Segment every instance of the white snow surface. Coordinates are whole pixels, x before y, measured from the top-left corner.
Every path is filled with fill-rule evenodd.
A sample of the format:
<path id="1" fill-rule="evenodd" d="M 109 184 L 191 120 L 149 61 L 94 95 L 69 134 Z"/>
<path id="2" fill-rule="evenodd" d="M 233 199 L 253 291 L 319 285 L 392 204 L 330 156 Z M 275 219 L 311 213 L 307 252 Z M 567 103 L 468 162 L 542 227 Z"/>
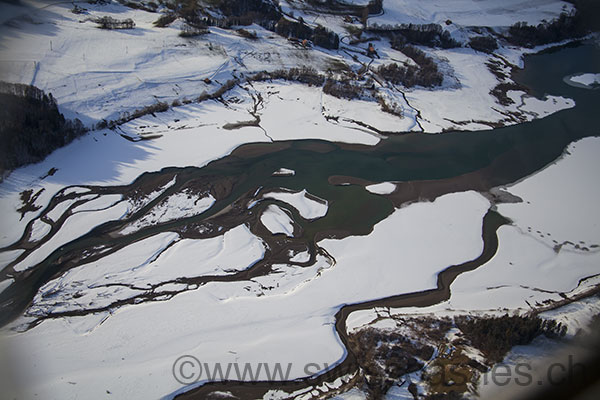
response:
<path id="1" fill-rule="evenodd" d="M 557 17 L 563 10 L 568 11 L 572 10 L 573 6 L 567 2 L 554 0 L 507 0 L 500 2 L 493 0 L 431 0 L 427 1 L 417 0 L 386 0 L 383 5 L 384 12 L 382 15 L 369 18 L 369 24 L 385 25 L 412 24 L 425 24 L 432 23 L 444 25 L 447 20 L 459 25 L 470 26 L 507 27 L 517 22 L 523 21 L 535 26 L 544 19 L 551 20 Z"/>
<path id="2" fill-rule="evenodd" d="M 322 199 L 314 198 L 317 196 L 310 195 L 305 189 L 299 192 L 270 192 L 263 195 L 263 198 L 272 198 L 289 204 L 297 210 L 304 219 L 315 219 L 320 218 L 326 215 L 328 208 L 327 201 Z"/>
<path id="3" fill-rule="evenodd" d="M 295 175 L 295 171 L 294 170 L 282 167 L 273 173 L 274 176 L 293 176 Z"/>
<path id="4" fill-rule="evenodd" d="M 569 342 L 549 339 L 542 334 L 527 345 L 520 345 L 512 348 L 499 365 L 503 367 L 497 371 L 510 371 L 511 377 L 519 377 L 519 371 L 515 367 L 521 362 L 520 372 L 524 371 L 523 367 L 527 368 L 534 381 L 544 380 L 548 386 L 549 373 L 554 377 L 559 376 L 555 368 L 551 369 L 551 365 L 562 365 L 566 367 L 574 365 L 590 351 L 585 340 L 580 341 L 576 340 Z M 581 329 L 586 335 L 590 333 L 589 324 L 592 318 L 600 313 L 600 299 L 594 296 L 567 305 L 551 311 L 541 313 L 539 317 L 552 319 L 567 326 L 567 336 L 571 338 Z M 504 379 L 491 379 L 491 371 L 479 377 L 478 390 L 482 398 L 491 399 L 501 399 L 518 398 L 520 394 L 525 392 L 526 388 L 513 385 L 503 385 Z M 523 374 L 520 379 L 527 379 Z M 572 371 L 577 373 L 576 367 Z"/>
<path id="5" fill-rule="evenodd" d="M 50 232 L 51 228 L 51 226 L 47 223 L 39 219 L 38 219 L 34 221 L 31 232 L 30 239 L 33 242 L 41 240 L 44 237 Z"/>
<path id="6" fill-rule="evenodd" d="M 182 191 L 171 195 L 149 210 L 147 214 L 122 229 L 120 233 L 125 234 L 129 234 L 147 226 L 155 225 L 166 222 L 182 218 L 191 217 L 202 213 L 211 208 L 215 201 L 214 197 L 210 194 L 202 197 L 196 195 L 185 189 Z"/>
<path id="7" fill-rule="evenodd" d="M 88 201 L 83 204 L 73 208 L 71 212 L 76 213 L 86 211 L 98 211 L 106 209 L 111 207 L 116 204 L 122 200 L 122 195 L 116 194 L 112 195 L 108 195 L 98 196 L 98 198 Z"/>
<path id="8" fill-rule="evenodd" d="M 570 144 L 561 158 L 541 171 L 505 189 L 525 201 L 518 203 L 499 204 L 498 208 L 499 212 L 515 221 L 515 226 L 525 233 L 531 230 L 530 235 L 550 246 L 571 241 L 562 248 L 567 247 L 571 250 L 575 250 L 575 246 L 586 247 L 590 250 L 592 245 L 600 245 L 600 221 L 594 199 L 600 198 L 600 186 L 593 184 L 597 172 L 600 168 L 600 159 L 596 156 L 600 150 L 600 137 L 590 137 Z"/>
<path id="9" fill-rule="evenodd" d="M 371 193 L 383 195 L 390 194 L 394 192 L 396 188 L 396 184 L 389 182 L 383 182 L 381 183 L 369 185 L 365 187 L 367 191 L 371 192 Z"/>
<path id="10" fill-rule="evenodd" d="M 377 225 L 369 236 L 369 243 L 362 237 L 350 237 L 340 240 L 327 239 L 318 243 L 336 259 L 338 264 L 352 265 L 361 275 L 355 275 L 350 279 L 365 282 L 375 279 L 374 286 L 386 287 L 393 276 L 398 277 L 394 284 L 397 293 L 413 292 L 436 286 L 436 273 L 447 267 L 476 257 L 482 252 L 481 225 L 482 219 L 489 207 L 489 202 L 482 196 L 474 192 L 463 192 L 443 196 L 430 203 L 417 203 L 396 211 L 389 217 Z M 421 281 L 420 285 L 413 281 L 412 276 L 419 276 Z M 462 200 L 464 207 L 456 207 Z M 427 250 L 433 247 L 437 248 L 435 252 Z M 386 296 L 383 289 L 380 297 Z M 435 233 L 430 230 L 435 225 Z M 358 292 L 354 294 L 360 296 Z"/>
<path id="11" fill-rule="evenodd" d="M 164 396 L 182 388 L 171 376 L 173 362 L 182 354 L 192 354 L 206 362 L 295 362 L 291 377 L 301 377 L 306 363 L 336 364 L 346 352 L 333 329 L 334 316 L 341 305 L 434 287 L 436 274 L 446 267 L 478 257 L 482 249 L 481 221 L 490 204 L 481 195 L 468 191 L 444 196 L 431 203 L 416 203 L 396 211 L 365 236 L 319 242 L 336 260 L 335 266 L 322 256 L 311 269 L 276 264 L 274 274 L 250 281 L 214 282 L 196 288 L 169 281 L 155 289 L 157 293 L 188 290 L 165 301 L 138 304 L 92 315 L 49 320 L 22 334 L 2 328 L 3 362 L 20 381 L 0 382 L 6 397 L 87 398 L 106 396 L 107 389 L 117 398 Z M 21 221 L 19 193 L 25 189 L 44 190 L 35 204 L 44 207 L 53 195 L 67 186 L 128 184 L 142 173 L 170 166 L 201 166 L 226 155 L 244 143 L 307 138 L 372 145 L 382 137 L 349 121 L 356 117 L 380 130 L 417 130 L 416 109 L 422 112 L 421 124 L 427 133 L 448 129 L 489 129 L 479 121 L 496 122 L 505 117 L 489 92 L 498 82 L 485 65 L 490 56 L 464 48 L 427 51 L 453 74 L 438 91 L 416 88 L 403 95 L 390 91 L 384 93 L 401 107 L 404 117 L 396 120 L 369 101 L 345 102 L 323 94 L 320 88 L 282 81 L 253 83 L 253 87 L 235 88 L 224 96 L 228 106 L 216 101 L 194 103 L 133 120 L 114 131 L 95 130 L 49 155 L 43 162 L 17 169 L 0 185 L 1 247 L 18 240 L 26 224 L 40 214 L 28 212 Z M 22 1 L 24 6 L 7 5 L 0 31 L 0 80 L 32 84 L 54 95 L 67 118 L 79 118 L 88 125 L 160 101 L 191 99 L 204 91 L 213 92 L 237 70 L 247 72 L 311 65 L 321 68 L 344 54 L 320 50 L 306 52 L 289 45 L 286 40 L 253 25 L 262 40 L 249 42 L 228 31 L 212 27 L 208 36 L 192 41 L 178 37 L 179 22 L 165 29 L 152 26 L 158 15 L 117 5 L 88 5 L 88 16 L 71 14 L 72 3 Z M 517 276 L 554 291 L 572 289 L 577 276 L 593 272 L 590 265 L 597 265 L 598 221 L 591 205 L 598 195 L 592 184 L 599 139 L 587 139 L 568 149 L 576 154 L 508 189 L 530 203 L 499 205 L 500 211 L 515 220 L 515 226 L 500 228 L 500 251 L 488 264 L 453 283 L 451 303 L 464 301 L 470 309 L 503 306 L 524 307 L 523 301 L 542 299 L 535 290 L 517 286 Z M 265 246 L 242 225 L 217 238 L 202 240 L 180 239 L 177 234 L 167 232 L 131 245 L 109 258 L 78 267 L 48 283 L 34 300 L 33 313 L 99 307 L 143 293 L 151 285 L 185 276 L 222 275 L 247 268 L 263 256 Z M 453 8 L 442 2 L 397 1 L 384 2 L 385 13 L 368 23 L 404 22 L 429 23 L 451 19 L 454 24 L 504 26 L 523 20 L 533 23 L 556 16 L 568 3 L 557 1 L 456 1 Z M 132 205 L 106 195 L 77 208 L 58 234 L 15 267 L 20 271 L 39 263 L 57 248 L 107 221 L 121 218 L 132 211 Z M 542 101 L 511 92 L 518 108 L 530 119 L 573 106 L 572 100 L 549 96 Z M 190 206 L 189 198 L 179 194 L 147 223 L 155 223 L 205 211 L 215 200 L 205 196 Z M 266 194 L 296 208 L 308 220 L 326 215 L 328 206 L 301 191 Z M 225 123 L 248 120 L 253 90 L 264 94 L 260 126 L 235 130 L 221 129 Z M 102 31 L 85 18 L 105 15 L 136 20 L 136 29 L 129 31 Z M 401 61 L 407 58 L 384 43 L 377 51 Z M 0 252 L 0 262 L 7 266 L 20 252 Z M 73 202 L 63 202 L 49 216 L 57 220 Z M 503 279 L 508 288 L 488 289 L 490 279 Z M 66 301 L 62 304 L 40 294 L 60 293 Z M 36 223 L 35 239 L 49 229 Z M 555 239 L 563 244 L 557 257 L 552 249 Z M 328 113 L 340 116 L 338 124 L 325 118 Z M 548 281 L 553 273 L 564 279 L 557 284 Z M 52 167 L 59 169 L 54 175 L 39 179 Z M 130 142 L 119 135 L 135 139 L 155 137 L 151 140 Z M 526 266 L 514 275 L 511 263 Z M 508 49 L 515 61 L 524 53 Z M 308 253 L 298 253 L 293 261 L 306 259 Z M 454 307 L 443 302 L 436 310 Z M 563 266 L 574 265 L 572 276 Z M 548 279 L 531 280 L 538 273 Z"/>
<path id="12" fill-rule="evenodd" d="M 406 93 L 407 98 L 412 107 L 421 111 L 422 118 L 421 125 L 426 132 L 440 132 L 445 129 L 472 130 L 481 130 L 492 129 L 487 123 L 492 122 L 501 122 L 510 124 L 503 112 L 503 108 L 498 105 L 495 99 L 490 102 L 490 91 L 499 83 L 496 77 L 486 66 L 489 61 L 489 56 L 483 53 L 475 51 L 469 48 L 456 48 L 445 50 L 431 50 L 432 55 L 442 61 L 442 68 L 450 68 L 458 81 L 446 84 L 445 90 L 434 90 L 418 87 Z M 521 92 L 515 104 L 505 107 L 505 111 L 523 113 L 522 117 L 528 120 L 543 117 L 555 112 L 575 106 L 575 101 L 558 96 L 547 96 L 540 100 Z"/>
<path id="13" fill-rule="evenodd" d="M 81 265 L 68 271 L 60 277 L 45 284 L 36 295 L 29 313 L 35 315 L 50 311 L 54 312 L 84 309 L 95 309 L 108 306 L 116 300 L 123 300 L 141 293 L 145 290 L 158 286 L 158 291 L 177 290 L 179 286 L 163 282 L 170 282 L 180 278 L 191 278 L 206 275 L 226 275 L 248 268 L 263 257 L 265 249 L 261 240 L 252 234 L 245 225 L 241 225 L 218 237 L 198 240 L 190 239 L 180 239 L 178 234 L 171 232 L 164 232 L 130 245 L 95 262 Z M 183 289 L 188 286 L 179 284 Z"/>
<path id="14" fill-rule="evenodd" d="M 309 261 L 310 257 L 310 255 L 309 250 L 293 254 L 295 253 L 294 252 L 290 250 L 290 261 L 295 262 L 305 262 Z"/>
<path id="15" fill-rule="evenodd" d="M 189 104 L 137 119 L 120 126 L 116 132 L 134 139 L 154 137 L 149 141 L 130 142 L 111 131 L 95 131 L 54 152 L 42 162 L 17 169 L 0 186 L 0 212 L 4 219 L 0 239 L 0 246 L 8 245 L 18 239 L 24 227 L 35 215 L 30 212 L 21 220 L 17 211 L 20 191 L 45 189 L 35 204 L 45 206 L 54 193 L 68 185 L 128 184 L 143 172 L 159 170 L 167 166 L 203 166 L 212 160 L 225 156 L 243 143 L 310 138 L 372 145 L 380 142 L 380 135 L 349 120 L 357 119 L 381 131 L 420 130 L 416 120 L 417 110 L 421 110 L 420 124 L 426 132 L 440 132 L 445 129 L 490 129 L 480 121 L 495 122 L 505 119 L 503 109 L 489 93 L 498 82 L 485 65 L 490 56 L 465 48 L 427 51 L 450 76 L 438 90 L 416 88 L 406 91 L 406 100 L 400 91 L 382 87 L 380 92 L 387 101 L 398 106 L 403 116 L 399 118 L 382 112 L 374 101 L 343 101 L 323 94 L 321 88 L 281 81 L 253 83 L 254 87 L 236 88 L 225 94 L 229 107 L 215 101 Z M 79 118 L 88 125 L 162 101 L 193 99 L 204 91 L 212 93 L 235 74 L 311 65 L 324 74 L 333 62 L 343 62 L 356 70 L 361 66 L 342 51 L 329 51 L 318 48 L 308 51 L 294 47 L 285 40 L 255 25 L 251 27 L 261 39 L 256 41 L 242 40 L 235 32 L 214 28 L 205 36 L 192 40 L 178 37 L 181 22 L 177 21 L 167 28 L 158 28 L 153 25 L 159 14 L 129 8 L 118 4 L 84 4 L 88 14 L 80 15 L 71 13 L 72 3 L 23 0 L 20 6 L 6 5 L 6 23 L 0 26 L 2 68 L 0 79 L 10 82 L 32 84 L 53 95 L 67 118 Z M 393 1 L 384 5 L 387 15 L 402 14 L 421 15 L 428 21 L 469 18 L 479 24 L 489 21 L 550 19 L 564 8 L 571 9 L 568 3 L 513 0 L 499 5 L 492 1 L 459 1 L 450 8 L 443 2 Z M 549 97 L 542 102 L 531 99 L 522 102 L 521 110 L 528 121 L 573 105 L 568 99 Z M 227 123 L 250 120 L 248 111 L 252 106 L 251 90 L 263 94 L 263 103 L 259 111 L 262 128 L 250 127 L 229 131 L 220 128 Z M 134 30 L 101 30 L 89 19 L 107 15 L 118 19 L 131 18 L 137 23 Z M 406 56 L 390 47 L 386 40 L 378 43 L 378 51 L 385 59 L 375 61 L 373 67 L 389 61 L 408 61 Z M 318 20 L 344 36 L 343 24 L 324 16 Z M 525 51 L 502 48 L 497 51 L 516 63 Z M 52 167 L 59 169 L 55 175 L 39 180 Z M 452 15 L 439 14 L 441 5 L 446 10 L 454 10 Z M 338 122 L 324 117 L 338 113 Z M 367 57 L 359 56 L 361 62 L 368 62 Z M 365 49 L 353 46 L 360 53 Z"/>
<path id="16" fill-rule="evenodd" d="M 260 218 L 261 222 L 268 230 L 274 234 L 282 233 L 290 237 L 294 237 L 294 228 L 293 221 L 286 211 L 285 211 L 276 205 L 269 205 L 262 214 Z"/>

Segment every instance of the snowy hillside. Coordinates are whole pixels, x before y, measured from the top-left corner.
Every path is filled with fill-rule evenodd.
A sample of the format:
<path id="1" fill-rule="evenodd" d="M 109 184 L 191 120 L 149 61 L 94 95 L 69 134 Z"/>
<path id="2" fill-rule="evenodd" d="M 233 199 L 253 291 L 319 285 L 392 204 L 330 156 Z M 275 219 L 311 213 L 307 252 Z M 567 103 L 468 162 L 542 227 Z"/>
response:
<path id="1" fill-rule="evenodd" d="M 301 17 L 311 26 L 324 25 L 338 34 L 342 41 L 338 50 L 327 50 L 317 46 L 307 49 L 257 25 L 243 28 L 256 34 L 256 40 L 243 38 L 235 30 L 210 27 L 208 33 L 195 37 L 180 37 L 185 21 L 177 19 L 165 27 L 154 26 L 161 13 L 129 8 L 117 3 L 82 4 L 83 13 L 73 13 L 73 4 L 23 0 L 20 6 L 10 6 L 7 19 L 0 29 L 3 44 L 0 80 L 33 85 L 53 94 L 66 117 L 79 119 L 90 126 L 102 120 L 117 120 L 125 114 L 159 102 L 178 104 L 193 101 L 203 93 L 215 92 L 230 79 L 247 77 L 259 71 L 273 71 L 295 67 L 310 67 L 323 74 L 330 71 L 336 76 L 358 71 L 368 66 L 371 73 L 362 74 L 362 81 L 370 76 L 376 67 L 392 62 L 411 63 L 410 58 L 391 47 L 388 37 L 379 38 L 366 32 L 358 42 L 349 33 L 361 28 L 357 21 L 344 22 L 343 15 L 310 12 L 302 3 L 282 3 L 282 10 L 295 18 Z M 444 129 L 488 129 L 491 124 L 512 124 L 572 106 L 569 100 L 549 98 L 534 113 L 526 108 L 504 107 L 489 93 L 500 81 L 486 66 L 490 61 L 502 63 L 504 71 L 510 69 L 509 61 L 518 63 L 519 49 L 504 46 L 491 55 L 463 48 L 432 51 L 423 48 L 445 74 L 442 86 L 433 90 L 409 89 L 387 84 L 374 76 L 378 93 L 396 107 L 400 117 L 390 116 L 390 125 L 378 129 L 398 132 L 423 129 L 428 132 L 439 132 Z M 451 8 L 457 13 L 443 14 L 436 12 L 443 4 L 433 3 L 385 1 L 382 16 L 369 17 L 368 22 L 384 23 L 379 18 L 389 18 L 404 24 L 403 16 L 418 16 L 420 24 L 439 23 L 439 18 L 452 20 L 453 24 L 444 28 L 465 47 L 469 36 L 477 36 L 470 26 L 497 26 L 501 30 L 523 19 L 533 24 L 557 16 L 572 6 L 560 1 L 540 2 L 513 1 L 499 9 L 494 1 L 476 2 L 477 7 L 469 7 L 470 1 L 461 1 Z M 100 30 L 94 20 L 106 16 L 119 20 L 132 19 L 135 29 Z M 366 113 L 345 101 L 336 106 L 334 117 L 347 112 L 361 116 Z M 369 35 L 373 38 L 379 58 L 373 60 L 365 55 Z M 464 115 L 465 106 L 471 107 L 468 118 Z M 471 13 L 465 13 L 461 8 L 469 8 Z M 316 100 L 327 108 L 326 101 Z M 221 123 L 233 122 L 223 118 Z M 421 128 L 414 122 L 422 122 Z"/>

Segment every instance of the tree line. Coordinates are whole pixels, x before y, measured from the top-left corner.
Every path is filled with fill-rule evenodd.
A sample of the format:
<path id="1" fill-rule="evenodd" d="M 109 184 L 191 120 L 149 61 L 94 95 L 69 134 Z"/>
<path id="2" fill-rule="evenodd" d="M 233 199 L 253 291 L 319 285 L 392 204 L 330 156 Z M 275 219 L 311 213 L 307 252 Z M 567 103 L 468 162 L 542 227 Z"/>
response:
<path id="1" fill-rule="evenodd" d="M 7 171 L 31 163 L 40 161 L 54 150 L 67 144 L 87 131 L 79 119 L 67 120 L 59 111 L 55 100 L 52 96 L 31 85 L 15 84 L 0 82 L 0 171 L 3 175 Z"/>

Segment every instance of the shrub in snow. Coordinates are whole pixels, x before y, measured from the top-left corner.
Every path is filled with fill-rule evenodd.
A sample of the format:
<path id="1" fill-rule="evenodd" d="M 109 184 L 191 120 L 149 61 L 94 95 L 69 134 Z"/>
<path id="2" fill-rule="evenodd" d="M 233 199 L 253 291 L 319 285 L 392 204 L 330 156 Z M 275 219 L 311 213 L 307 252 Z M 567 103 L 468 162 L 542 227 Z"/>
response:
<path id="1" fill-rule="evenodd" d="M 263 71 L 256 74 L 248 80 L 257 81 L 261 81 L 275 79 L 281 79 L 290 81 L 294 81 L 310 85 L 311 86 L 319 86 L 323 84 L 325 80 L 324 76 L 319 74 L 316 70 L 310 67 L 305 66 L 298 68 L 292 68 L 288 70 L 277 70 L 270 72 Z"/>
<path id="2" fill-rule="evenodd" d="M 315 45 L 328 49 L 339 49 L 339 36 L 335 33 L 321 26 L 317 26 L 314 30 L 311 39 Z"/>
<path id="3" fill-rule="evenodd" d="M 149 3 L 145 4 L 142 2 L 131 1 L 125 0 L 118 0 L 119 2 L 120 3 L 130 8 L 137 9 L 149 12 L 155 12 L 158 7 L 157 3 L 151 2 L 147 2 Z"/>
<path id="4" fill-rule="evenodd" d="M 199 27 L 194 27 L 186 25 L 182 28 L 182 29 L 179 34 L 180 37 L 195 37 L 199 36 L 204 35 L 210 32 L 207 28 Z"/>
<path id="5" fill-rule="evenodd" d="M 103 16 L 105 17 L 98 18 L 94 20 L 99 26 L 102 29 L 132 29 L 136 26 L 133 20 L 129 18 L 122 20 L 118 20 L 109 16 Z"/>
<path id="6" fill-rule="evenodd" d="M 483 352 L 486 357 L 492 361 L 497 362 L 501 361 L 509 350 L 516 345 L 524 345 L 528 344 L 536 337 L 542 334 L 551 337 L 561 337 L 565 335 L 566 331 L 566 327 L 552 320 L 543 320 L 536 316 L 513 316 L 505 315 L 500 317 L 471 318 L 466 316 L 455 317 L 455 322 L 458 327 L 471 344 Z"/>
<path id="7" fill-rule="evenodd" d="M 473 49 L 477 51 L 484 52 L 489 54 L 498 49 L 498 45 L 496 40 L 490 36 L 478 36 L 470 39 L 469 46 Z"/>
<path id="8" fill-rule="evenodd" d="M 171 13 L 167 13 L 167 14 L 162 15 L 152 24 L 157 27 L 166 27 L 177 19 L 176 15 Z"/>
<path id="9" fill-rule="evenodd" d="M 328 79 L 325 83 L 323 87 L 323 92 L 338 98 L 342 98 L 350 100 L 355 99 L 361 96 L 362 90 L 361 86 L 354 85 L 347 80 L 341 81 L 336 80 L 332 79 Z"/>
<path id="10" fill-rule="evenodd" d="M 377 68 L 377 72 L 385 79 L 394 84 L 401 84 L 408 88 L 416 86 L 433 87 L 441 85 L 443 81 L 443 75 L 439 72 L 435 63 L 423 65 L 421 68 L 413 65 L 403 66 L 394 63 L 386 65 L 383 65 Z"/>
<path id="11" fill-rule="evenodd" d="M 255 31 L 249 31 L 245 29 L 239 29 L 235 31 L 241 36 L 248 39 L 252 40 L 256 40 L 259 38 L 258 37 Z"/>

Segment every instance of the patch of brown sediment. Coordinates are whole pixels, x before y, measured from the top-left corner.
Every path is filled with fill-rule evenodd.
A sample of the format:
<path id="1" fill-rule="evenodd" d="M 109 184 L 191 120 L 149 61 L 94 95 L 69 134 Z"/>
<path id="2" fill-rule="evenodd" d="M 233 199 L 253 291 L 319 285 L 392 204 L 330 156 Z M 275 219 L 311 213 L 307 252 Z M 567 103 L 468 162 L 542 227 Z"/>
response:
<path id="1" fill-rule="evenodd" d="M 501 155 L 488 166 L 475 171 L 454 177 L 429 181 L 430 180 L 419 181 L 397 182 L 396 190 L 392 193 L 386 196 L 393 202 L 394 206 L 399 207 L 408 203 L 419 201 L 432 201 L 441 196 L 449 193 L 462 192 L 471 190 L 479 192 L 485 195 L 493 202 L 502 200 L 502 198 L 494 195 L 497 191 L 491 190 L 503 183 L 496 178 L 499 171 L 504 163 L 500 161 Z"/>
<path id="2" fill-rule="evenodd" d="M 169 173 L 158 173 L 147 176 L 146 179 L 135 180 L 136 182 L 123 191 L 123 199 L 130 202 L 135 206 L 143 203 L 146 197 L 160 188 L 164 187 L 177 176 L 177 172 Z"/>
<path id="3" fill-rule="evenodd" d="M 0 280 L 5 279 L 8 274 L 16 280 L 7 290 L 0 293 L 0 324 L 5 324 L 21 313 L 30 303 L 38 289 L 46 282 L 60 275 L 69 269 L 86 262 L 92 262 L 108 255 L 128 245 L 153 235 L 163 227 L 150 226 L 128 236 L 118 234 L 126 225 L 142 217 L 149 210 L 175 191 L 186 189 L 191 193 L 197 192 L 210 193 L 218 199 L 229 195 L 235 183 L 233 178 L 225 176 L 218 180 L 213 177 L 193 178 L 186 169 L 167 169 L 159 172 L 143 174 L 130 185 L 118 186 L 80 186 L 88 190 L 82 193 L 63 194 L 70 188 L 64 188 L 54 195 L 40 215 L 28 223 L 22 236 L 14 243 L 2 249 L 2 251 L 21 249 L 25 251 L 0 272 Z M 100 195 L 121 194 L 124 201 L 131 201 L 134 211 L 120 220 L 110 221 L 96 228 L 72 242 L 57 249 L 43 261 L 23 271 L 15 271 L 14 266 L 25 259 L 34 251 L 42 246 L 58 233 L 75 208 L 95 199 Z M 50 223 L 51 229 L 44 237 L 34 242 L 30 238 L 33 225 L 37 220 L 49 221 L 48 214 L 65 201 L 73 201 L 60 216 Z M 155 199 L 147 203 L 144 202 L 145 196 L 163 187 L 178 175 L 182 175 L 173 185 L 165 190 Z M 211 226 L 200 235 L 196 232 L 196 236 L 212 237 L 227 231 L 218 232 L 219 226 Z M 163 230 L 176 230 L 177 223 L 183 225 L 183 222 L 174 221 Z M 25 194 L 27 200 L 31 201 L 31 194 Z"/>
<path id="4" fill-rule="evenodd" d="M 495 122 L 480 120 L 472 120 L 474 119 L 468 120 L 458 121 L 447 118 L 443 118 L 446 120 L 456 125 L 460 126 L 464 126 L 469 124 L 474 123 L 487 126 L 492 129 L 500 128 L 505 126 L 514 121 L 513 119 L 503 119 Z M 459 131 L 461 130 L 453 128 L 449 131 Z M 463 131 L 469 131 L 468 129 Z"/>
<path id="5" fill-rule="evenodd" d="M 164 300 L 165 296 L 172 297 L 183 292 L 196 289 L 200 286 L 210 282 L 224 282 L 249 281 L 257 277 L 271 273 L 273 264 L 284 263 L 300 267 L 309 266 L 315 263 L 317 254 L 321 254 L 327 257 L 327 253 L 322 251 L 301 238 L 289 238 L 284 235 L 273 235 L 259 222 L 262 211 L 272 202 L 264 200 L 251 211 L 242 206 L 247 202 L 245 196 L 227 207 L 226 211 L 219 214 L 209 221 L 202 221 L 211 225 L 211 229 L 207 229 L 202 232 L 198 230 L 192 230 L 192 235 L 186 225 L 171 230 L 180 233 L 183 237 L 206 238 L 221 235 L 231 229 L 244 223 L 250 228 L 251 232 L 261 238 L 266 244 L 265 254 L 263 258 L 245 270 L 233 272 L 227 275 L 205 275 L 194 277 L 181 277 L 151 285 L 145 292 L 130 298 L 119 300 L 107 305 L 97 308 L 76 309 L 59 312 L 52 312 L 42 316 L 36 316 L 37 320 L 31 323 L 29 328 L 46 319 L 52 319 L 71 316 L 81 316 L 113 309 L 126 305 L 135 304 L 151 301 Z M 306 262 L 290 262 L 288 254 L 290 249 L 300 249 L 308 249 L 310 253 L 310 259 Z M 170 291 L 162 291 L 155 293 L 156 288 L 170 283 L 185 284 L 186 288 Z M 73 253 L 73 259 L 62 259 L 62 267 L 67 269 L 80 264 L 82 260 L 77 258 Z M 94 255 L 94 260 L 101 258 L 131 243 L 122 243 L 110 249 L 103 249 L 103 253 Z M 135 288 L 135 285 L 113 283 L 105 286 L 121 286 Z M 260 290 L 270 290 L 273 288 L 263 287 Z M 142 236 L 147 237 L 152 234 Z"/>
<path id="6" fill-rule="evenodd" d="M 181 188 L 181 190 L 186 190 L 190 193 L 196 195 L 205 195 L 210 193 L 218 201 L 224 199 L 230 195 L 237 181 L 236 177 L 230 176 L 219 177 L 213 176 L 209 176 L 201 178 L 188 180 Z"/>
<path id="7" fill-rule="evenodd" d="M 377 146 L 363 144 L 347 143 L 340 142 L 335 144 L 341 149 L 350 151 L 371 152 L 377 150 Z M 401 133 L 401 135 L 416 134 L 418 133 Z"/>
<path id="8" fill-rule="evenodd" d="M 260 118 L 255 118 L 257 119 L 245 121 L 240 121 L 233 123 L 227 123 L 221 127 L 223 128 L 221 129 L 230 130 L 235 130 L 240 129 L 246 127 L 260 127 Z"/>
<path id="9" fill-rule="evenodd" d="M 327 239 L 337 239 L 335 240 L 343 239 L 353 234 L 353 232 L 347 230 L 337 229 L 330 229 L 328 230 L 324 230 L 317 233 L 316 232 L 314 240 L 316 244 L 317 243 L 322 240 Z"/>

